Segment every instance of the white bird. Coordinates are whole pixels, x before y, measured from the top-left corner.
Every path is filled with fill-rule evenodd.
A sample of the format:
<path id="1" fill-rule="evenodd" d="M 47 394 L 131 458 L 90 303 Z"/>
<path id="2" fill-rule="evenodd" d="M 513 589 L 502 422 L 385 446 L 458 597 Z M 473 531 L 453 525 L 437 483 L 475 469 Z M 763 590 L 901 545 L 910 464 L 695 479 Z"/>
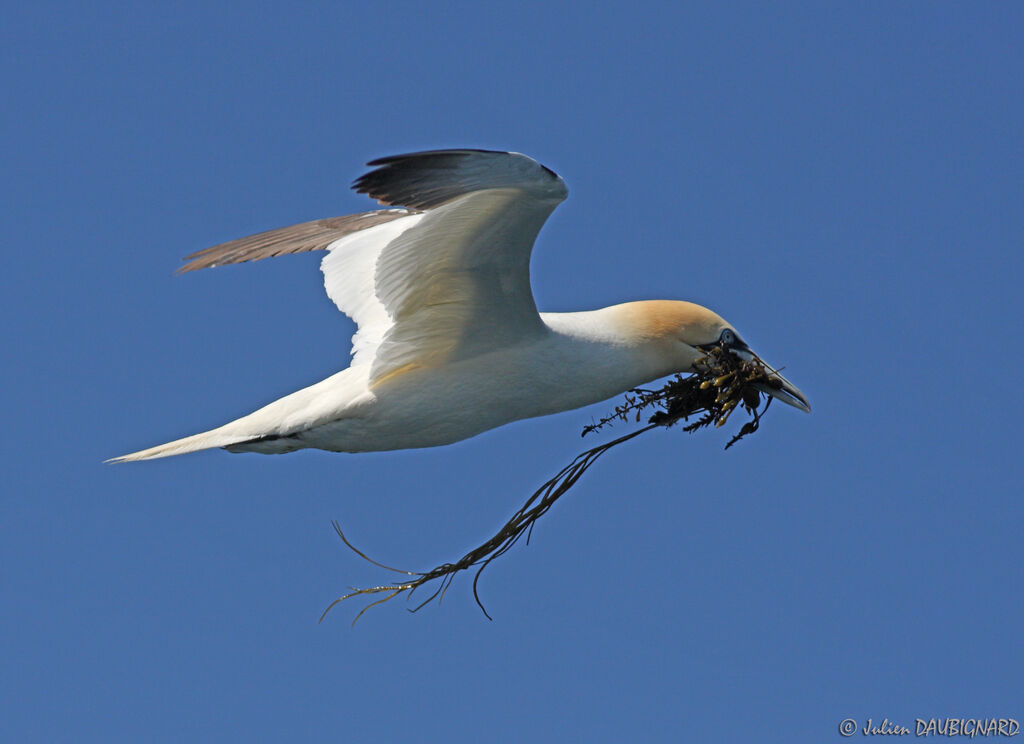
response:
<path id="1" fill-rule="evenodd" d="M 353 337 L 350 367 L 218 428 L 110 460 L 116 462 L 152 459 L 218 447 L 234 452 L 282 453 L 304 448 L 357 452 L 429 447 L 453 443 L 516 420 L 546 415 L 591 404 L 673 373 L 686 373 L 714 345 L 724 345 L 748 360 L 753 354 L 731 325 L 711 310 L 689 302 L 662 300 L 631 302 L 592 311 L 538 314 L 530 287 L 529 264 L 534 240 L 546 219 L 569 192 L 560 176 L 523 154 L 464 149 L 421 152 L 372 160 L 373 169 L 355 181 L 354 189 L 395 208 L 309 222 L 232 241 L 188 256 L 181 272 L 311 250 L 327 250 L 321 264 L 327 295 L 359 326 Z M 764 392 L 805 411 L 811 410 L 803 393 L 778 374 L 777 387 Z"/>

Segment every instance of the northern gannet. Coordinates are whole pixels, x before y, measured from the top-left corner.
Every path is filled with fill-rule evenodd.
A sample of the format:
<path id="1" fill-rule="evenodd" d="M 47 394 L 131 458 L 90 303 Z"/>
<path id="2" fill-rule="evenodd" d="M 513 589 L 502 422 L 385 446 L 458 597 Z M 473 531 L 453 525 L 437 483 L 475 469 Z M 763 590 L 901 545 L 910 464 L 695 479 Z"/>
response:
<path id="1" fill-rule="evenodd" d="M 283 453 L 307 447 L 340 452 L 380 451 L 446 445 L 516 420 L 556 413 L 594 403 L 670 374 L 689 372 L 711 346 L 723 345 L 747 360 L 754 355 L 732 325 L 709 309 L 689 302 L 665 300 L 629 302 L 592 311 L 539 314 L 530 288 L 529 265 L 535 238 L 548 217 L 569 192 L 559 175 L 522 153 L 462 149 L 419 152 L 370 161 L 371 170 L 356 180 L 352 188 L 394 208 L 308 222 L 239 239 L 192 254 L 181 272 L 299 252 L 326 250 L 321 265 L 328 297 L 359 326 L 352 340 L 352 362 L 348 368 L 218 428 L 110 460 L 116 462 L 152 459 L 218 447 L 234 452 Z M 809 413 L 807 398 L 779 374 L 778 387 L 764 391 Z"/>

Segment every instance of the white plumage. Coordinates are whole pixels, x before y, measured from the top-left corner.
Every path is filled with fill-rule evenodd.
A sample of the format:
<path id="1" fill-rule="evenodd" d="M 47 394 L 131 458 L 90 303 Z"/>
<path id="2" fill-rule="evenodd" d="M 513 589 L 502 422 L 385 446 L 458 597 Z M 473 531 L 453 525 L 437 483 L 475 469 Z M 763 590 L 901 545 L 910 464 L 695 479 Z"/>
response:
<path id="1" fill-rule="evenodd" d="M 549 414 L 593 403 L 674 372 L 688 372 L 710 344 L 725 344 L 741 355 L 752 354 L 729 324 L 710 310 L 691 303 L 663 300 L 628 303 L 585 313 L 538 313 L 530 290 L 529 263 L 534 240 L 546 219 L 568 193 L 561 177 L 522 154 L 474 150 L 445 150 L 390 157 L 369 163 L 376 167 L 356 181 L 355 188 L 386 204 L 402 207 L 301 224 L 237 240 L 192 255 L 183 271 L 309 250 L 327 250 L 321 265 L 328 297 L 357 323 L 351 367 L 221 427 L 111 460 L 117 462 L 157 458 L 215 447 L 263 453 L 279 453 L 307 447 L 352 452 L 436 446 L 464 439 L 514 420 Z M 780 390 L 768 391 L 789 404 L 810 411 L 805 397 L 779 375 Z"/>

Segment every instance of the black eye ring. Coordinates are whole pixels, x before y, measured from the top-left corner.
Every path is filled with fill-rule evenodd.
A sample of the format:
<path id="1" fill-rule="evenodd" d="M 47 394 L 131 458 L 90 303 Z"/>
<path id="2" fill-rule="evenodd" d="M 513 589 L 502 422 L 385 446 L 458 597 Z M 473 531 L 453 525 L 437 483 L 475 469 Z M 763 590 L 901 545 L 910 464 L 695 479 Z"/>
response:
<path id="1" fill-rule="evenodd" d="M 733 331 L 727 328 L 728 329 L 723 330 L 720 337 L 721 344 L 726 347 L 731 347 L 735 345 L 736 341 L 736 337 Z"/>

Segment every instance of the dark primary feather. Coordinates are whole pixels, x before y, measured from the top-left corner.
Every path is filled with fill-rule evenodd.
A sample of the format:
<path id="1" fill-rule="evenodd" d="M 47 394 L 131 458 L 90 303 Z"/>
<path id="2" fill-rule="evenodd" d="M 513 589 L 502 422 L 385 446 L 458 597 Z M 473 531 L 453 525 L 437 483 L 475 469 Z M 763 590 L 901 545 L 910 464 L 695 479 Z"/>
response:
<path id="1" fill-rule="evenodd" d="M 385 205 L 398 205 L 424 210 L 438 206 L 468 192 L 460 168 L 466 157 L 476 153 L 498 153 L 494 151 L 463 149 L 426 151 L 379 158 L 366 164 L 376 168 L 359 177 L 353 184 L 353 189 L 358 193 L 364 193 Z"/>
<path id="2" fill-rule="evenodd" d="M 367 163 L 375 168 L 360 177 L 352 184 L 357 193 L 364 193 L 386 205 L 402 206 L 420 210 L 429 210 L 473 191 L 500 186 L 522 185 L 535 185 L 537 174 L 530 171 L 537 168 L 554 182 L 559 182 L 558 176 L 551 170 L 520 154 L 501 151 L 474 149 L 454 149 L 417 152 L 380 158 Z"/>
<path id="3" fill-rule="evenodd" d="M 374 211 L 339 217 L 311 221 L 260 233 L 231 241 L 191 254 L 184 259 L 190 261 L 176 272 L 181 273 L 221 265 L 251 261 L 287 254 L 325 249 L 334 241 L 349 234 L 415 213 L 404 209 Z"/>

